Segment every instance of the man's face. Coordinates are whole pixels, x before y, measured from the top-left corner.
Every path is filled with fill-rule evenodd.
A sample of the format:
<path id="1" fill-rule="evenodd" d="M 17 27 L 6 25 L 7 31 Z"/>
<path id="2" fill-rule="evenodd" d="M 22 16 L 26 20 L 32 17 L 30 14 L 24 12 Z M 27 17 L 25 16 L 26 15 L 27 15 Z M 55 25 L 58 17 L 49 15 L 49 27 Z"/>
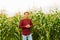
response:
<path id="1" fill-rule="evenodd" d="M 26 18 L 30 15 L 27 13 L 24 14 Z"/>

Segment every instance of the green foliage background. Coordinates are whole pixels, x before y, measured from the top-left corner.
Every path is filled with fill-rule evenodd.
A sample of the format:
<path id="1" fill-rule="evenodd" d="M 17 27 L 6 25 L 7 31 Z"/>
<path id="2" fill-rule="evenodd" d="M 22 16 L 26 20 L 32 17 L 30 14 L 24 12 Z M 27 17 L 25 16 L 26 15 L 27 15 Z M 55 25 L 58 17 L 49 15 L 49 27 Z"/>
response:
<path id="1" fill-rule="evenodd" d="M 29 17 L 30 19 L 32 19 L 33 25 L 35 26 L 31 30 L 32 31 L 33 40 L 59 40 L 60 39 L 60 11 L 59 12 L 56 11 L 56 12 L 55 12 L 52 14 L 51 12 L 50 14 L 44 14 L 42 11 L 29 11 L 30 12 L 30 16 Z M 22 40 L 22 36 L 21 36 L 21 29 L 18 28 L 19 25 L 19 21 L 22 19 L 22 15 L 15 15 L 16 16 L 10 17 L 8 18 L 7 15 L 2 13 L 2 14 L 0 14 L 0 40 Z M 18 30 L 20 30 L 18 31 Z M 18 30 L 17 29 L 18 29 Z"/>

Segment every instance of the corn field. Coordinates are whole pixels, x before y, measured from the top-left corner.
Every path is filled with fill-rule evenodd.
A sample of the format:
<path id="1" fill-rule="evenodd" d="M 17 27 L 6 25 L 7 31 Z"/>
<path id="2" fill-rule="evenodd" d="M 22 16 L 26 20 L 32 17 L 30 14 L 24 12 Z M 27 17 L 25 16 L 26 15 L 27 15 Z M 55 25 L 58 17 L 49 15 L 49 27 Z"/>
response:
<path id="1" fill-rule="evenodd" d="M 57 11 L 52 14 L 53 13 L 45 14 L 41 11 L 36 11 L 38 12 L 34 11 L 29 11 L 30 13 L 29 18 L 32 19 L 33 25 L 34 27 L 31 29 L 33 40 L 60 40 L 60 10 L 59 12 Z M 0 40 L 22 40 L 21 31 L 23 29 L 18 28 L 19 25 L 19 21 L 22 19 L 22 15 L 16 15 L 12 17 L 10 17 L 8 18 L 6 14 L 1 13 L 0 16 Z M 19 31 L 16 30 L 18 29 Z"/>

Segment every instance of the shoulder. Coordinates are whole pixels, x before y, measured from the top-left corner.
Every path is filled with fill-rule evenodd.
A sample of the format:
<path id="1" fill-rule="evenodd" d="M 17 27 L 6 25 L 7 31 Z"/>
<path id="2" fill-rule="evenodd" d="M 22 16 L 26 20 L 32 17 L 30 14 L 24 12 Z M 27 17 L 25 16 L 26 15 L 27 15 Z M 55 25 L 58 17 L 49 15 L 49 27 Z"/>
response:
<path id="1" fill-rule="evenodd" d="M 23 19 L 19 20 L 21 21 L 25 20 Z"/>
<path id="2" fill-rule="evenodd" d="M 32 19 L 28 19 L 31 21 L 32 21 Z"/>
<path id="3" fill-rule="evenodd" d="M 33 19 L 28 19 L 31 20 Z"/>

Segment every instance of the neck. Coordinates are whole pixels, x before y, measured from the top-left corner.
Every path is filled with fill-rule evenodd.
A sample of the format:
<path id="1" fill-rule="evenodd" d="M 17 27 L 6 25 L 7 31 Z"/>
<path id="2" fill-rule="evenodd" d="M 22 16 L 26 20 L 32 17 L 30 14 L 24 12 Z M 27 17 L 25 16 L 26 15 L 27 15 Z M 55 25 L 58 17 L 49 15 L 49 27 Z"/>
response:
<path id="1" fill-rule="evenodd" d="M 27 19 L 28 19 L 28 17 L 24 18 Z"/>
<path id="2" fill-rule="evenodd" d="M 30 19 L 27 17 L 23 18 L 26 19 Z"/>

